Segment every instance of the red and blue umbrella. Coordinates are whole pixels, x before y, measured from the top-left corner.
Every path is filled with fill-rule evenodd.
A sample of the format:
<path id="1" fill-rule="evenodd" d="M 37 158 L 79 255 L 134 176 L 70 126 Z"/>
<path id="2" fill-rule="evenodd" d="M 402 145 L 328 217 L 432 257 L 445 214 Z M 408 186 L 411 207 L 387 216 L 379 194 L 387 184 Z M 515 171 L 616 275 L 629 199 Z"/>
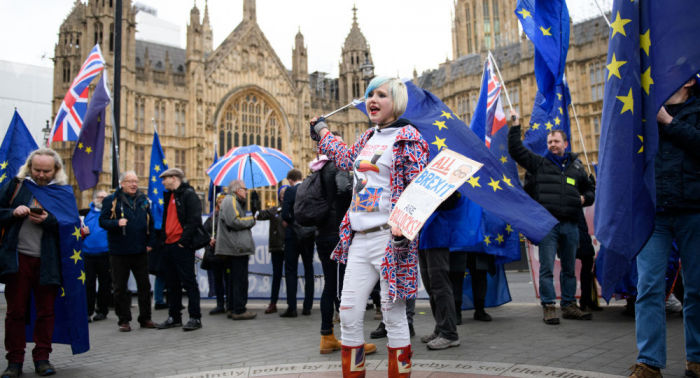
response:
<path id="1" fill-rule="evenodd" d="M 224 186 L 234 180 L 243 180 L 248 188 L 254 188 L 275 185 L 284 179 L 290 169 L 294 168 L 291 158 L 277 149 L 258 146 L 259 145 L 250 145 L 243 147 L 236 147 L 231 149 L 207 170 L 207 173 L 216 186 Z"/>

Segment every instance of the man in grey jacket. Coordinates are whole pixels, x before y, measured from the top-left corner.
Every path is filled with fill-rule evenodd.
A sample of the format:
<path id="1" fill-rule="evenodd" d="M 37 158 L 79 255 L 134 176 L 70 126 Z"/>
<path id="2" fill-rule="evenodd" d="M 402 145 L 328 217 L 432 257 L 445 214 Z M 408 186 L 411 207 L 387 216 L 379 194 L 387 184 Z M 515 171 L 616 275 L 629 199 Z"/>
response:
<path id="1" fill-rule="evenodd" d="M 245 210 L 247 193 L 247 189 L 244 182 L 240 180 L 234 180 L 229 184 L 228 193 L 221 206 L 218 227 L 218 231 L 216 235 L 216 256 L 225 256 L 231 259 L 231 272 L 229 276 L 228 294 L 233 300 L 233 320 L 245 320 L 255 318 L 257 314 L 246 310 L 248 287 L 248 266 L 249 256 L 255 252 L 255 246 L 252 235 L 251 229 L 255 224 L 254 216 L 246 216 Z"/>

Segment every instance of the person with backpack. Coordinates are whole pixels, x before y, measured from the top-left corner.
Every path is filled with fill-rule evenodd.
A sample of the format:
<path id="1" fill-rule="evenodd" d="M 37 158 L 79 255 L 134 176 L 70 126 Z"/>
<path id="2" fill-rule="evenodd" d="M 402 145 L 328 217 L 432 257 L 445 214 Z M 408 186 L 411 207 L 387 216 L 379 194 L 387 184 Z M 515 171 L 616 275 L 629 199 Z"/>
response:
<path id="1" fill-rule="evenodd" d="M 298 260 L 301 255 L 304 268 L 305 285 L 302 315 L 310 315 L 313 303 L 314 289 L 314 280 L 313 259 L 315 227 L 305 227 L 295 221 L 294 207 L 297 193 L 299 186 L 302 182 L 302 172 L 297 169 L 291 169 L 286 176 L 290 186 L 286 191 L 283 201 L 282 212 L 282 218 L 292 229 L 292 242 L 285 245 L 284 252 L 285 278 L 288 309 L 279 315 L 283 317 L 297 317 L 297 300 L 296 296 L 297 290 Z"/>

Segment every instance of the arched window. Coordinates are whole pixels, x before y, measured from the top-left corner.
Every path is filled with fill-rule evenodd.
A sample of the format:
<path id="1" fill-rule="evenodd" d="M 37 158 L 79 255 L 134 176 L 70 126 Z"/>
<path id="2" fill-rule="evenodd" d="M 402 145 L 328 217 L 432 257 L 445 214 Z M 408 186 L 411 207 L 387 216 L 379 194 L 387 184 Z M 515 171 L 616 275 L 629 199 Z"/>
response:
<path id="1" fill-rule="evenodd" d="M 64 83 L 68 83 L 71 81 L 70 64 L 66 59 L 63 64 L 63 81 Z"/>
<path id="2" fill-rule="evenodd" d="M 219 157 L 224 155 L 226 152 L 225 147 L 226 149 L 225 133 L 223 129 L 223 125 L 221 125 L 219 133 L 219 152 L 218 150 Z"/>
<path id="3" fill-rule="evenodd" d="M 242 144 L 240 145 L 245 146 L 249 145 L 248 144 L 247 140 L 247 136 L 246 133 L 243 133 L 242 138 Z"/>
<path id="4" fill-rule="evenodd" d="M 103 27 L 101 23 L 97 22 L 94 25 L 94 44 L 101 44 L 103 39 Z"/>
<path id="5" fill-rule="evenodd" d="M 472 41 L 471 20 L 471 16 L 468 4 L 465 9 L 466 13 L 466 27 L 467 49 L 467 53 L 469 54 L 474 53 L 476 52 L 472 50 Z"/>
<path id="6" fill-rule="evenodd" d="M 493 16 L 494 41 L 494 47 L 496 47 L 500 46 L 500 22 L 499 17 L 498 0 L 493 0 L 492 12 Z"/>
<path id="7" fill-rule="evenodd" d="M 256 143 L 257 145 L 261 145 L 261 136 L 258 134 L 256 138 Z"/>
<path id="8" fill-rule="evenodd" d="M 238 147 L 240 146 L 239 141 L 239 134 L 237 131 L 234 135 L 234 147 Z"/>
<path id="9" fill-rule="evenodd" d="M 114 51 L 114 23 L 110 24 L 110 32 L 109 47 L 109 51 L 112 52 Z M 110 6 L 111 8 L 111 5 Z"/>
<path id="10" fill-rule="evenodd" d="M 474 44 L 475 42 L 475 48 L 474 53 L 478 52 L 479 48 L 479 41 L 477 28 L 478 22 L 477 24 L 476 20 L 478 16 L 477 9 L 476 1 L 473 4 L 473 11 L 472 13 L 474 17 L 474 21 L 472 22 L 473 32 L 475 39 Z"/>
<path id="11" fill-rule="evenodd" d="M 262 144 L 266 147 L 270 147 L 269 144 L 269 137 L 266 135 L 264 138 L 264 144 Z"/>

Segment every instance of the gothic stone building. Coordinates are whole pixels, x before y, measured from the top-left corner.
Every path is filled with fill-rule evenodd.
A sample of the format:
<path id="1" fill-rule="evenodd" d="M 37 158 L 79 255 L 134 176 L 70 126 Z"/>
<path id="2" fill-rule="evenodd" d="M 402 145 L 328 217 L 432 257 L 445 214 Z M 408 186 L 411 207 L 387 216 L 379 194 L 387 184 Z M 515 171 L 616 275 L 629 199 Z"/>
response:
<path id="1" fill-rule="evenodd" d="M 296 167 L 308 172 L 307 164 L 316 156 L 314 145 L 307 136 L 309 118 L 338 108 L 363 95 L 365 87 L 360 67 L 367 58 L 372 63 L 371 51 L 354 14 L 351 29 L 342 47 L 339 78 L 328 78 L 321 72 L 308 73 L 308 57 L 303 35 L 299 32 L 294 38 L 292 70 L 284 66 L 257 23 L 255 0 L 243 0 L 244 18 L 215 50 L 207 4 L 202 15 L 196 5 L 191 9 L 185 49 L 136 40 L 136 9 L 129 0 L 124 0 L 122 31 L 122 70 L 119 161 L 121 170 L 136 170 L 142 189 L 147 185 L 154 121 L 169 165 L 183 169 L 196 191 L 204 199 L 209 183 L 206 170 L 212 162 L 215 148 L 220 156 L 233 147 L 255 144 L 277 148 L 291 156 Z M 492 51 L 502 72 L 514 106 L 527 122 L 536 91 L 533 44 L 518 32 L 518 22 L 513 12 L 517 0 L 458 0 L 455 4 L 452 38 L 454 59 L 412 78 L 415 83 L 439 96 L 467 123 L 471 118 L 480 89 L 481 67 L 487 51 Z M 573 25 L 567 67 L 567 75 L 589 160 L 597 160 L 608 30 L 602 17 Z M 55 114 L 72 80 L 94 44 L 100 43 L 109 75 L 113 73 L 114 45 L 114 4 L 112 0 L 89 0 L 86 5 L 77 0 L 60 28 L 55 54 L 53 106 Z M 342 133 L 346 141 L 352 143 L 367 126 L 367 118 L 355 108 L 334 115 L 330 127 Z M 87 206 L 93 193 L 80 193 L 71 170 L 72 142 L 52 144 L 63 157 L 80 206 Z M 103 171 L 98 189 L 109 189 L 111 182 L 111 121 L 108 116 Z M 273 206 L 276 200 L 276 187 L 261 189 L 263 206 Z M 572 150 L 582 152 L 581 141 L 572 118 Z"/>

